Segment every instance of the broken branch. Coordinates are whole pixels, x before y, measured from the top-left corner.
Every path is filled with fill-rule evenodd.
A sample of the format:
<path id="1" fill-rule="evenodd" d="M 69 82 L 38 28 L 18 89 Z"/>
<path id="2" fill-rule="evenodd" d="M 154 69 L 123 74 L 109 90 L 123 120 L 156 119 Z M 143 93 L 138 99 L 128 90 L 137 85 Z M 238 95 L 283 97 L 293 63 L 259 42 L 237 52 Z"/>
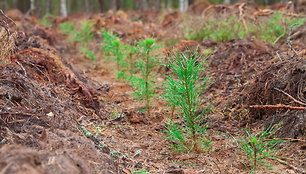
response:
<path id="1" fill-rule="evenodd" d="M 267 108 L 274 109 L 282 108 L 294 110 L 306 110 L 306 107 L 302 107 L 292 106 L 281 104 L 277 104 L 279 105 L 252 105 L 248 107 L 250 108 L 263 109 Z"/>
<path id="2" fill-rule="evenodd" d="M 301 105 L 306 106 L 306 103 L 304 103 L 296 99 L 287 93 L 277 88 L 273 88 L 276 90 L 282 93 L 287 96 L 295 102 Z"/>

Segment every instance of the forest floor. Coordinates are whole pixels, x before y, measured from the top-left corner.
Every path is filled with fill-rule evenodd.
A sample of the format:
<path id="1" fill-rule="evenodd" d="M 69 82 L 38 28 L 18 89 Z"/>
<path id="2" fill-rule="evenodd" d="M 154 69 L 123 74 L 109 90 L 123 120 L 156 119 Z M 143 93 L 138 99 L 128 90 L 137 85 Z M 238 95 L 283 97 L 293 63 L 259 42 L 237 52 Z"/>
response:
<path id="1" fill-rule="evenodd" d="M 290 141 L 281 143 L 278 147 L 280 160 L 266 159 L 274 169 L 259 168 L 256 173 L 305 173 L 306 162 L 305 143 L 306 113 L 305 108 L 306 88 L 306 37 L 305 23 L 290 33 L 290 44 L 284 39 L 274 44 L 255 38 L 234 38 L 224 41 L 215 41 L 208 39 L 199 42 L 187 40 L 184 28 L 197 26 L 204 16 L 193 14 L 185 15 L 176 12 L 163 14 L 148 11 L 144 13 L 120 11 L 116 13 L 98 14 L 87 16 L 79 14 L 66 18 L 54 17 L 50 18 L 51 26 L 47 27 L 41 24 L 40 20 L 30 16 L 25 16 L 13 11 L 5 13 L 15 21 L 16 27 L 10 22 L 10 27 L 19 32 L 4 35 L 9 39 L 0 42 L 7 46 L 6 51 L 12 53 L 9 60 L 1 60 L 0 71 L 0 174 L 13 173 L 126 173 L 169 173 L 173 174 L 214 173 L 250 173 L 248 160 L 239 146 L 238 139 L 245 134 L 244 128 L 248 127 L 253 132 L 267 129 L 271 123 L 284 122 L 276 136 Z M 162 97 L 162 84 L 165 80 L 164 74 L 168 73 L 167 68 L 160 66 L 154 71 L 159 75 L 155 82 L 159 84 L 155 91 L 157 95 L 152 102 L 151 113 L 142 112 L 145 103 L 133 95 L 134 87 L 124 79 L 118 79 L 115 62 L 106 57 L 100 49 L 102 39 L 100 33 L 102 29 L 110 30 L 119 35 L 122 42 L 127 43 L 152 36 L 164 47 L 160 49 L 160 62 L 165 61 L 169 51 L 176 50 L 180 52 L 197 47 L 200 53 L 210 52 L 207 62 L 208 67 L 207 74 L 213 77 L 214 84 L 206 91 L 205 106 L 212 102 L 212 109 L 207 120 L 208 129 L 206 135 L 211 141 L 210 150 L 201 153 L 172 151 L 170 141 L 165 139 L 166 123 L 170 111 Z M 83 21 L 92 21 L 94 37 L 88 44 L 95 54 L 95 63 L 81 52 L 81 43 L 70 42 L 68 37 L 59 32 L 59 24 L 69 21 L 80 28 Z M 230 6 L 213 6 L 205 11 L 206 15 L 226 16 L 237 15 L 242 6 L 239 4 Z M 253 15 L 270 15 L 250 5 L 246 7 L 246 18 Z M 279 10 L 281 12 L 298 18 L 306 15 Z M 249 108 L 253 105 L 260 105 L 259 108 Z M 6 33 L 3 25 L 1 34 Z M 12 38 L 15 45 L 9 44 Z M 275 90 L 280 89 L 287 94 Z"/>

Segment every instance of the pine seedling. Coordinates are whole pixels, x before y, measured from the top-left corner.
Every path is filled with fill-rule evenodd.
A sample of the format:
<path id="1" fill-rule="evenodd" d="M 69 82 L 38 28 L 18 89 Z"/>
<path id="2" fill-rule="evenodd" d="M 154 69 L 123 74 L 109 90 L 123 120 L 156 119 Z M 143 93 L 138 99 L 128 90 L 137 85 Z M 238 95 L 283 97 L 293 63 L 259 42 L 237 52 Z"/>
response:
<path id="1" fill-rule="evenodd" d="M 139 48 L 138 50 L 142 56 L 142 59 L 138 61 L 138 67 L 141 72 L 141 76 L 140 78 L 136 77 L 133 77 L 132 80 L 133 86 L 139 89 L 135 92 L 136 96 L 140 99 L 144 98 L 146 102 L 146 107 L 148 115 L 150 115 L 150 103 L 151 99 L 154 95 L 154 86 L 152 74 L 152 70 L 155 66 L 157 62 L 156 57 L 152 55 L 152 50 L 156 48 L 157 48 L 157 46 L 154 39 L 146 39 L 146 40 L 139 42 L 138 43 Z"/>
<path id="2" fill-rule="evenodd" d="M 250 167 L 251 173 L 256 173 L 256 170 L 260 167 L 265 167 L 269 169 L 273 169 L 273 167 L 269 164 L 268 159 L 270 159 L 278 161 L 279 157 L 276 155 L 278 154 L 280 150 L 276 149 L 279 143 L 284 142 L 286 142 L 286 140 L 278 139 L 275 137 L 276 132 L 280 129 L 281 125 L 281 122 L 277 124 L 272 127 L 272 124 L 274 120 L 274 116 L 273 119 L 271 123 L 268 128 L 264 131 L 260 131 L 256 133 L 251 134 L 249 130 L 246 127 L 245 131 L 246 133 L 245 137 L 240 137 L 240 140 L 238 140 L 240 147 L 245 153 L 246 157 L 248 158 Z"/>
<path id="3" fill-rule="evenodd" d="M 174 86 L 167 86 L 168 85 L 170 84 L 166 84 L 167 88 L 166 86 L 165 90 L 166 88 L 167 93 L 163 95 L 164 99 L 167 103 L 170 108 L 170 119 L 173 119 L 174 117 L 174 113 L 177 106 L 176 100 L 174 100 L 174 98 L 176 94 L 176 87 L 175 83 Z M 171 77 L 173 76 L 169 75 L 170 78 L 173 78 Z"/>
<path id="4" fill-rule="evenodd" d="M 82 53 L 87 57 L 91 59 L 94 63 L 95 65 L 96 62 L 95 53 L 90 50 L 86 47 L 83 47 L 82 49 Z"/>
<path id="5" fill-rule="evenodd" d="M 84 23 L 82 26 L 82 27 L 81 31 L 77 32 L 76 32 L 75 36 L 75 40 L 80 43 L 81 43 L 83 47 L 88 47 L 89 40 L 90 41 L 93 37 L 93 32 L 91 27 L 93 24 L 93 22 L 87 22 L 89 23 Z"/>
<path id="6" fill-rule="evenodd" d="M 61 33 L 67 36 L 68 36 L 70 42 L 76 41 L 75 40 L 75 38 L 77 34 L 77 32 L 74 25 L 68 22 L 67 22 L 60 24 L 59 27 Z"/>
<path id="7" fill-rule="evenodd" d="M 112 55 L 114 48 L 114 41 L 118 39 L 118 37 L 111 32 L 103 31 L 101 33 L 103 36 L 102 46 L 101 48 L 105 53 L 105 54 L 109 56 L 110 55 Z"/>
<path id="8" fill-rule="evenodd" d="M 52 14 L 48 13 L 46 14 L 42 17 L 42 18 L 40 22 L 41 24 L 47 26 L 45 27 L 50 27 L 52 24 L 48 19 L 52 18 L 54 16 Z"/>
<path id="9" fill-rule="evenodd" d="M 74 25 L 67 22 L 65 23 L 60 24 L 60 32 L 63 34 L 68 36 L 70 42 L 74 42 L 75 44 L 80 43 L 81 45 L 81 51 L 83 54 L 85 56 L 91 59 L 95 62 L 96 62 L 96 58 L 95 57 L 94 52 L 91 51 L 88 46 L 89 42 L 93 37 L 93 32 L 91 28 L 91 27 L 93 24 L 94 23 L 90 22 L 83 24 L 81 31 L 76 30 Z"/>
<path id="10" fill-rule="evenodd" d="M 124 71 L 123 73 L 123 69 L 126 65 L 127 64 L 123 61 L 124 53 L 124 46 L 122 46 L 119 40 L 120 39 L 116 39 L 115 41 L 114 39 L 113 46 L 114 44 L 113 54 L 115 57 L 116 62 L 117 66 L 117 70 L 118 72 L 117 77 L 118 79 L 125 76 Z"/>
<path id="11" fill-rule="evenodd" d="M 203 109 L 203 112 L 199 114 L 200 105 L 204 99 L 200 95 L 204 92 L 211 83 L 210 80 L 211 78 L 206 76 L 202 77 L 205 70 L 205 59 L 201 60 L 201 56 L 197 55 L 197 50 L 196 50 L 188 55 L 183 53 L 179 53 L 168 58 L 170 67 L 171 75 L 166 76 L 167 80 L 165 84 L 165 95 L 166 100 L 171 107 L 179 109 L 179 117 L 182 122 L 181 126 L 173 121 L 171 117 L 168 122 L 166 134 L 168 134 L 167 138 L 173 143 L 176 150 L 183 151 L 185 150 L 192 151 L 199 153 L 209 145 L 209 141 L 206 139 L 201 139 L 202 135 L 205 134 L 207 127 L 203 123 L 207 117 L 204 117 L 205 112 L 209 110 L 209 106 Z"/>
<path id="12" fill-rule="evenodd" d="M 138 48 L 135 44 L 131 45 L 127 45 L 128 50 L 127 59 L 128 57 L 128 62 L 129 66 L 128 69 L 130 76 L 130 78 L 132 78 L 134 73 L 134 60 L 133 58 L 138 51 L 139 46 Z"/>
<path id="13" fill-rule="evenodd" d="M 89 48 L 88 43 L 89 45 L 89 41 L 93 39 L 93 31 L 91 27 L 93 24 L 93 22 L 87 22 L 82 25 L 82 27 L 81 31 L 75 33 L 75 40 L 82 45 L 82 51 L 83 55 L 91 59 L 95 64 L 96 60 L 96 59 L 94 55 L 94 51 L 93 53 Z"/>
<path id="14" fill-rule="evenodd" d="M 121 77 L 126 78 L 126 76 L 124 72 L 124 69 L 126 69 L 127 64 L 124 60 L 123 58 L 124 58 L 126 46 L 121 44 L 121 43 L 118 38 L 113 41 L 113 46 L 112 53 L 115 59 L 117 67 L 117 72 L 118 70 L 117 77 L 118 79 L 123 78 Z"/>
<path id="15" fill-rule="evenodd" d="M 120 45 L 120 41 L 116 39 L 116 41 L 115 39 L 113 43 L 115 47 L 113 54 L 114 54 L 116 58 L 117 67 L 118 73 L 120 70 L 120 60 L 122 57 L 122 56 L 119 51 Z"/>
<path id="16" fill-rule="evenodd" d="M 125 74 L 123 70 L 126 66 L 127 65 L 124 61 L 123 58 L 124 58 L 126 46 L 121 44 L 121 43 L 118 37 L 114 35 L 110 32 L 102 31 L 102 33 L 104 36 L 103 44 L 102 48 L 105 52 L 106 54 L 111 55 L 116 63 L 117 71 L 118 71 L 117 76 L 118 79 L 122 77 L 125 77 Z"/>
<path id="17" fill-rule="evenodd" d="M 132 174 L 149 174 L 151 173 L 144 168 L 134 171 L 132 171 Z"/>

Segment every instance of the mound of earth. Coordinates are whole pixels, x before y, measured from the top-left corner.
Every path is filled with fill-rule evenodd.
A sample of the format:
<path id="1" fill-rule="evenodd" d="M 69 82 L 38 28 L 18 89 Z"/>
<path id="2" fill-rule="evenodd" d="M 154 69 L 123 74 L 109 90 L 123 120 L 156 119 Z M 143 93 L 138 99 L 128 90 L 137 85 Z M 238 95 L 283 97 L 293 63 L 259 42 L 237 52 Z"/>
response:
<path id="1" fill-rule="evenodd" d="M 234 39 L 227 42 L 223 42 L 219 43 L 211 41 L 204 41 L 200 44 L 201 50 L 211 50 L 212 54 L 207 58 L 208 66 L 210 70 L 209 72 L 210 76 L 214 77 L 214 84 L 208 89 L 210 93 L 213 93 L 213 98 L 214 106 L 221 111 L 224 119 L 229 119 L 244 120 L 247 113 L 247 100 L 245 88 L 246 85 L 254 81 L 256 74 L 266 69 L 273 61 L 273 55 L 275 48 L 270 44 L 266 42 L 255 39 Z"/>
<path id="2" fill-rule="evenodd" d="M 81 130 L 82 122 L 91 119 L 102 118 L 101 106 L 94 89 L 84 81 L 82 81 L 79 74 L 71 69 L 68 63 L 64 62 L 57 50 L 49 45 L 47 40 L 42 39 L 38 34 L 19 33 L 16 42 L 16 48 L 14 54 L 11 55 L 9 60 L 6 65 L 0 65 L 0 105 L 2 106 L 0 112 L 0 148 L 0 163 L 1 173 L 100 173 L 117 173 L 117 165 L 107 151 L 103 151 L 97 148 L 97 143 L 86 137 Z"/>
<path id="3" fill-rule="evenodd" d="M 268 127 L 274 115 L 275 118 L 275 124 L 284 119 L 284 123 L 280 131 L 280 137 L 289 137 L 294 138 L 305 137 L 306 127 L 305 123 L 306 121 L 306 79 L 306 59 L 302 57 L 295 57 L 293 58 L 288 58 L 271 65 L 264 71 L 257 76 L 255 82 L 249 85 L 248 90 L 248 105 L 264 105 L 260 108 L 252 108 L 250 111 L 250 121 L 253 122 L 259 119 L 264 121 L 266 127 Z M 270 107 L 265 105 L 273 105 Z"/>

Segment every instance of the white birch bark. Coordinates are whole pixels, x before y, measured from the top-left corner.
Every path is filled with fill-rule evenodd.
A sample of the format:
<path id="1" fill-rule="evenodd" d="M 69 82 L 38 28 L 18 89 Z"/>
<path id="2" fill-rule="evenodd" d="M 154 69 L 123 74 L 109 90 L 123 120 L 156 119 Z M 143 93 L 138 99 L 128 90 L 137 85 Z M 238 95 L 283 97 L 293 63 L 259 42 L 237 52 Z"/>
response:
<path id="1" fill-rule="evenodd" d="M 112 5 L 111 3 L 112 9 L 114 12 L 117 10 L 117 0 L 112 0 Z"/>
<path id="2" fill-rule="evenodd" d="M 148 7 L 147 0 L 142 0 L 142 10 L 146 10 Z"/>
<path id="3" fill-rule="evenodd" d="M 231 2 L 231 0 L 224 0 L 224 2 L 222 3 L 226 4 L 230 4 Z"/>
<path id="4" fill-rule="evenodd" d="M 35 1 L 34 0 L 30 0 L 30 9 L 32 12 L 35 8 Z"/>
<path id="5" fill-rule="evenodd" d="M 51 13 L 51 0 L 46 0 L 46 13 Z"/>
<path id="6" fill-rule="evenodd" d="M 179 3 L 179 8 L 181 12 L 186 12 L 188 9 L 188 0 L 180 0 Z"/>
<path id="7" fill-rule="evenodd" d="M 67 17 L 67 13 L 66 0 L 60 0 L 60 12 L 61 16 L 66 17 Z"/>

